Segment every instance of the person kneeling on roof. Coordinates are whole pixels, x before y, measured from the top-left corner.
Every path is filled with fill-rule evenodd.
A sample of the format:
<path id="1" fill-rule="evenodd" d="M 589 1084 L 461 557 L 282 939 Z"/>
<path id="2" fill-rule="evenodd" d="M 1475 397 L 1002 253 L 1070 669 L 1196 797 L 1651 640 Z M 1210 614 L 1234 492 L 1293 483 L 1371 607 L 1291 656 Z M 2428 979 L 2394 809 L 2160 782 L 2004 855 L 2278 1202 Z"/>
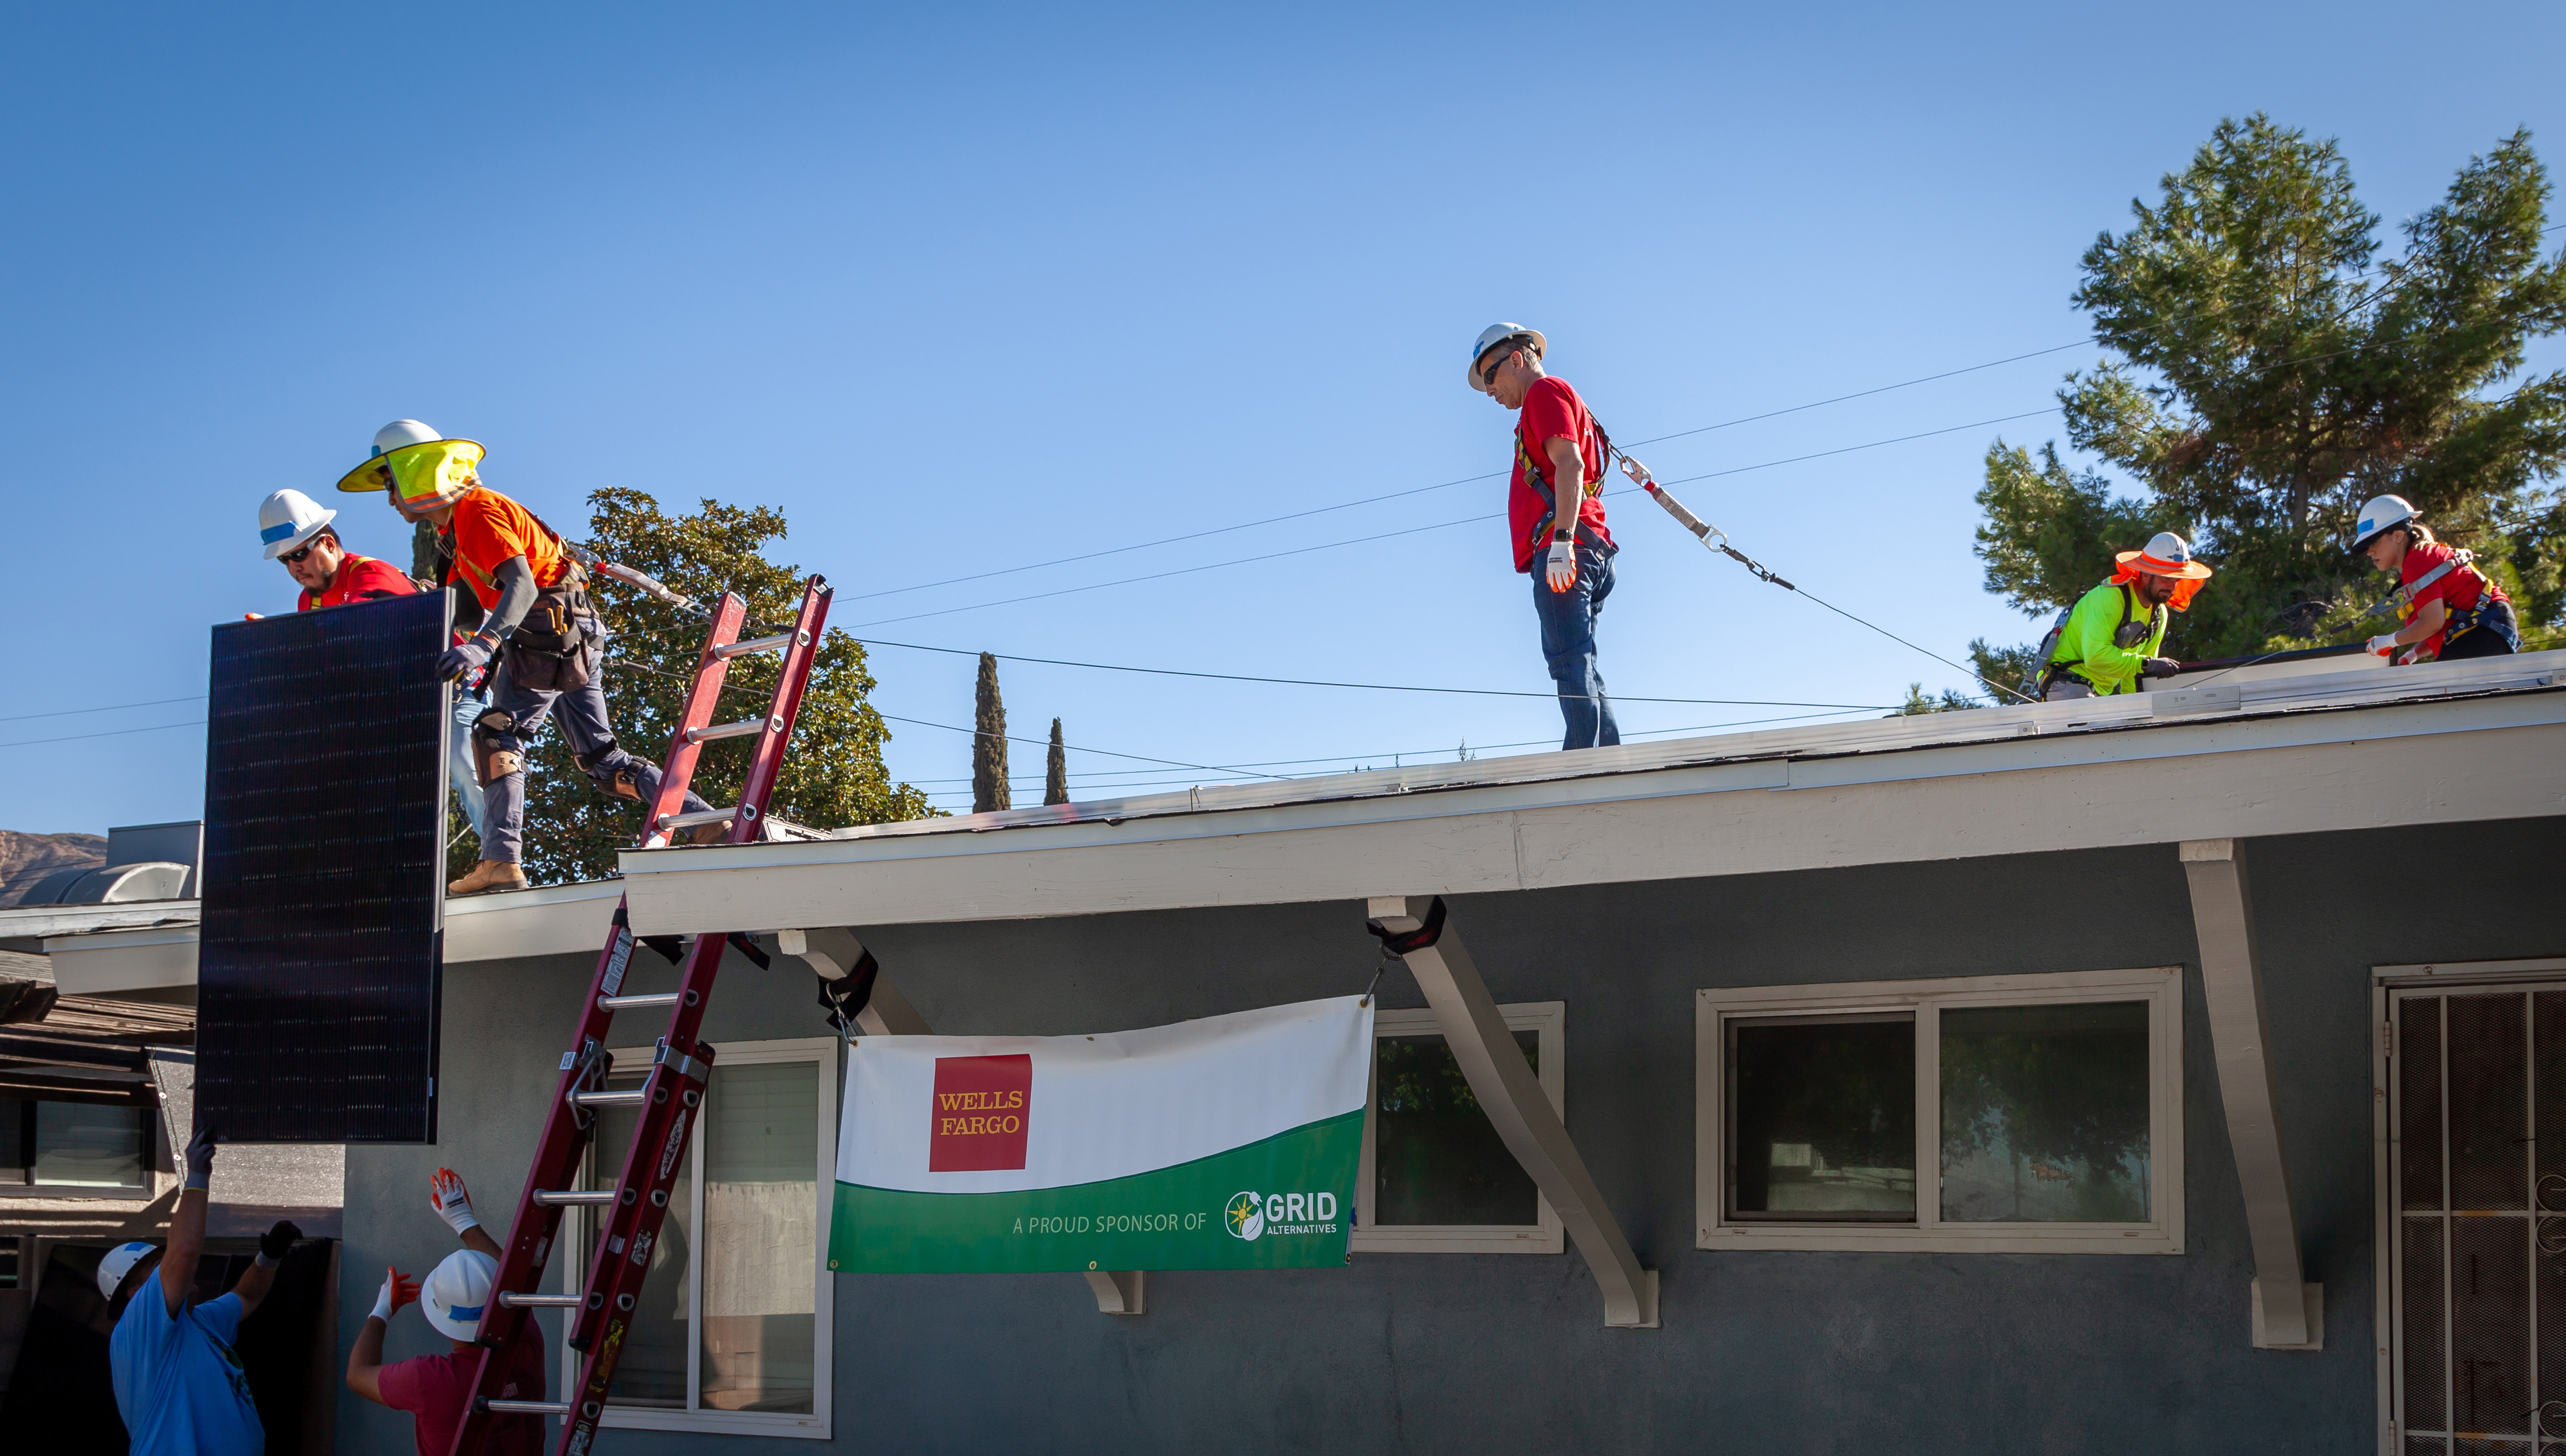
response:
<path id="1" fill-rule="evenodd" d="M 404 419 L 378 431 L 374 457 L 338 482 L 342 491 L 384 490 L 402 519 L 432 524 L 459 575 L 485 610 L 481 627 L 440 657 L 439 673 L 453 678 L 493 662 L 491 705 L 474 727 L 475 770 L 486 791 L 480 863 L 448 887 L 457 895 L 527 887 L 522 861 L 525 742 L 557 708 L 578 765 L 604 793 L 651 805 L 661 788 L 657 767 L 636 760 L 616 742 L 599 671 L 605 629 L 586 594 L 587 574 L 553 531 L 524 506 L 480 483 L 476 472 L 485 448 L 469 440 L 444 438 L 419 421 Z M 680 812 L 702 812 L 711 807 L 689 790 Z M 698 842 L 723 834 L 718 824 L 700 827 Z"/>
<path id="2" fill-rule="evenodd" d="M 2210 567 L 2192 560 L 2188 543 L 2173 532 L 2160 532 L 2142 550 L 2118 553 L 2113 577 L 2085 594 L 2060 619 L 2042 643 L 2039 695 L 2049 701 L 2138 692 L 2140 677 L 2169 677 L 2181 671 L 2180 663 L 2159 655 L 2173 612 L 2186 610 L 2199 586 L 2213 574 Z"/>
<path id="3" fill-rule="evenodd" d="M 2351 548 L 2366 555 L 2380 571 L 2399 574 L 2402 586 L 2388 598 L 2404 624 L 2397 630 L 2370 638 L 2368 650 L 2395 660 L 2400 648 L 2415 648 L 2402 661 L 2449 660 L 2511 654 L 2520 649 L 2514 608 L 2500 586 L 2473 565 L 2473 554 L 2438 543 L 2414 506 L 2400 495 L 2381 495 L 2364 504 Z"/>
<path id="4" fill-rule="evenodd" d="M 373 1312 L 354 1341 L 345 1377 L 351 1390 L 377 1403 L 412 1413 L 415 1448 L 423 1456 L 447 1456 L 479 1373 L 479 1327 L 491 1300 L 501 1249 L 476 1220 L 463 1179 L 450 1169 L 439 1168 L 430 1178 L 430 1207 L 451 1226 L 465 1247 L 447 1256 L 421 1283 L 389 1268 Z M 391 1317 L 409 1303 L 419 1303 L 429 1324 L 450 1345 L 449 1351 L 385 1364 L 381 1356 Z M 487 1456 L 536 1456 L 546 1444 L 543 1418 L 525 1413 L 494 1416 L 484 1451 Z M 545 1374 L 542 1341 L 527 1338 L 516 1343 L 512 1362 L 497 1399 L 544 1400 Z"/>

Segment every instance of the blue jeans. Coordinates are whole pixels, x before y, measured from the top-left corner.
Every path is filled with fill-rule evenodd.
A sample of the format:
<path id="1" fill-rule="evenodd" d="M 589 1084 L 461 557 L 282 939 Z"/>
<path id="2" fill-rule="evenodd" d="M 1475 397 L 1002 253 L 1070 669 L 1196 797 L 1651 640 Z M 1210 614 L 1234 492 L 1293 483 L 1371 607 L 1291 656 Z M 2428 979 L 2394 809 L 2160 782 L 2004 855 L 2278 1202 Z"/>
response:
<path id="1" fill-rule="evenodd" d="M 1530 574 L 1546 668 L 1555 682 L 1566 727 L 1564 750 L 1618 745 L 1621 740 L 1597 661 L 1595 622 L 1615 583 L 1614 557 L 1580 542 L 1576 549 L 1579 568 L 1577 583 L 1568 593 L 1553 593 L 1546 582 L 1542 555 L 1536 554 Z"/>
<path id="2" fill-rule="evenodd" d="M 563 691 L 526 688 L 516 683 L 504 654 L 490 679 L 491 708 L 507 716 L 508 730 L 492 735 L 496 747 L 521 754 L 548 717 L 559 722 L 578 767 L 606 794 L 649 804 L 655 801 L 661 784 L 659 768 L 631 756 L 615 741 L 602 676 L 593 647 L 588 685 Z M 508 862 L 522 862 L 525 772 L 522 768 L 487 786 L 481 858 Z M 711 807 L 690 789 L 684 795 L 680 812 L 700 812 Z"/>
<path id="3" fill-rule="evenodd" d="M 458 688 L 455 695 L 448 741 L 448 776 L 466 819 L 478 839 L 482 833 L 484 806 L 484 790 L 478 781 L 469 741 L 470 730 L 475 719 L 488 705 L 486 687 L 469 691 Z"/>

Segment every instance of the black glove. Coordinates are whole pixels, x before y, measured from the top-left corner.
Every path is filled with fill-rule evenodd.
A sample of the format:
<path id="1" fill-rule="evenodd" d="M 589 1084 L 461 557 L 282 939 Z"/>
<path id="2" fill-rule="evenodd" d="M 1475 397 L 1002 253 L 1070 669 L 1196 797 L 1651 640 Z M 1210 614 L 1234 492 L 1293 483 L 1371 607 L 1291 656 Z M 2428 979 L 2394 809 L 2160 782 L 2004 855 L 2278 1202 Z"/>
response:
<path id="1" fill-rule="evenodd" d="M 485 638 L 475 635 L 445 650 L 438 660 L 436 670 L 439 680 L 457 680 L 468 672 L 486 665 L 491 657 L 493 648 Z"/>
<path id="2" fill-rule="evenodd" d="M 259 1253 L 263 1261 L 273 1263 L 281 1260 L 302 1236 L 302 1232 L 296 1224 L 289 1220 L 280 1220 L 258 1239 Z"/>
<path id="3" fill-rule="evenodd" d="M 2143 675 L 2154 678 L 2166 678 L 2179 674 L 2182 669 L 2181 663 L 2174 659 L 2154 656 L 2143 658 Z"/>

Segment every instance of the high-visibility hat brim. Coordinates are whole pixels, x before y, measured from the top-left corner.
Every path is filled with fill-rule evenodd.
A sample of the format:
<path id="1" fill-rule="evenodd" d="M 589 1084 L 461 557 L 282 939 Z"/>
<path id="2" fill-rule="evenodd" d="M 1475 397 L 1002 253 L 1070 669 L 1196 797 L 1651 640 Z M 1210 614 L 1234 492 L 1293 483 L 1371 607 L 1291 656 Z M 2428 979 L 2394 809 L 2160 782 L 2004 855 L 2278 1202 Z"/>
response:
<path id="1" fill-rule="evenodd" d="M 1546 357 L 1546 339 L 1539 331 L 1525 329 L 1491 345 L 1474 358 L 1470 364 L 1467 379 L 1473 389 L 1485 388 L 1481 365 L 1490 353 L 1503 349 L 1510 343 L 1528 339 L 1537 357 Z"/>
<path id="2" fill-rule="evenodd" d="M 2149 556 L 2142 550 L 2118 553 L 2114 559 L 2121 569 L 2182 581 L 2206 581 L 2214 574 L 2211 568 L 2200 562 L 2172 563 Z"/>
<path id="3" fill-rule="evenodd" d="M 350 493 L 362 493 L 386 490 L 389 485 L 389 468 L 385 463 L 386 456 L 378 455 L 350 471 L 337 482 L 337 490 Z M 486 449 L 477 442 L 459 438 L 419 442 L 402 449 L 414 449 L 423 444 L 466 444 L 486 456 Z"/>

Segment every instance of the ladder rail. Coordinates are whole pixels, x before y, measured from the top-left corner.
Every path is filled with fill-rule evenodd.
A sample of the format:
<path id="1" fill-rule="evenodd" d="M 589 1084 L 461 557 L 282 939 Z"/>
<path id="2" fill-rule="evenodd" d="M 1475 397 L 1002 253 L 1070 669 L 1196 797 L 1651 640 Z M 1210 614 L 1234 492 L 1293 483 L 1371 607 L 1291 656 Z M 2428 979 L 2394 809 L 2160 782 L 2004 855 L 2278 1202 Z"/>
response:
<path id="1" fill-rule="evenodd" d="M 634 1144 L 619 1161 L 619 1180 L 610 1189 L 594 1264 L 634 1268 L 608 1249 L 619 1225 L 656 1241 L 667 1190 L 702 1098 L 712 1051 L 694 1038 L 728 937 L 698 935 L 683 953 L 681 990 L 667 996 L 622 997 L 623 981 L 636 947 L 627 902 L 619 901 L 607 945 L 601 951 L 571 1048 L 564 1055 L 542 1132 L 502 1250 L 495 1297 L 481 1327 L 479 1368 L 450 1455 L 474 1456 L 485 1448 L 492 1415 L 517 1411 L 565 1414 L 561 1450 L 585 1452 L 594 1440 L 629 1313 L 611 1308 L 618 1295 L 629 1302 L 646 1273 L 647 1251 L 632 1275 L 601 1284 L 596 1267 L 580 1296 L 534 1295 L 561 1240 L 563 1207 L 576 1203 L 558 1191 L 577 1188 L 612 1062 L 607 1050 L 616 1009 L 669 1004 L 672 1016 L 657 1059 L 633 1100 L 641 1104 Z M 715 604 L 694 678 L 670 737 L 659 792 L 645 808 L 642 848 L 669 843 L 663 820 L 681 808 L 733 657 L 769 644 L 783 649 L 784 660 L 739 802 L 761 813 L 776 781 L 821 636 L 831 592 L 822 578 L 808 580 L 792 633 L 743 646 L 746 603 L 731 593 Z M 595 1392 L 572 1402 L 497 1400 L 519 1342 L 544 1336 L 529 1315 L 536 1308 L 564 1308 L 583 1355 L 578 1390 Z M 759 833 L 758 814 L 734 818 L 729 842 L 741 843 Z M 642 1148 L 675 1137 L 654 1177 Z M 601 1345 L 597 1335 L 611 1323 L 612 1336 Z"/>

